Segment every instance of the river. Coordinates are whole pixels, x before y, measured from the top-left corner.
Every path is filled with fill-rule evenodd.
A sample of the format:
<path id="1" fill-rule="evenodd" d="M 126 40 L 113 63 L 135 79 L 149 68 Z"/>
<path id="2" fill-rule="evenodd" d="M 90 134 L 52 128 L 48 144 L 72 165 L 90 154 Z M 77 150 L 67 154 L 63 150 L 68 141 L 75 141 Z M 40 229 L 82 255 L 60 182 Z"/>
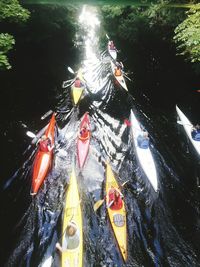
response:
<path id="1" fill-rule="evenodd" d="M 183 93 L 180 93 L 188 71 L 185 67 L 185 74 L 176 69 L 176 76 L 172 73 L 162 79 L 159 75 L 167 56 L 163 53 L 162 64 L 149 84 L 148 76 L 141 76 L 137 68 L 147 68 L 144 61 L 121 46 L 119 56 L 122 61 L 129 56 L 129 60 L 124 62 L 125 70 L 130 73 L 131 81 L 126 80 L 129 92 L 120 87 L 114 81 L 110 65 L 110 59 L 106 47 L 102 48 L 99 37 L 101 25 L 98 9 L 85 7 L 77 11 L 77 31 L 73 40 L 66 39 L 62 29 L 50 36 L 48 42 L 36 41 L 30 46 L 28 32 L 25 32 L 27 40 L 13 57 L 17 62 L 12 71 L 3 75 L 2 82 L 4 89 L 1 93 L 1 139 L 2 154 L 1 205 L 1 266 L 40 266 L 50 254 L 54 257 L 53 266 L 59 266 L 59 256 L 54 247 L 61 235 L 62 213 L 66 190 L 72 166 L 75 164 L 83 212 L 84 250 L 84 266 L 138 266 L 200 266 L 199 261 L 200 222 L 199 217 L 199 190 L 200 164 L 199 159 L 190 143 L 186 138 L 184 130 L 177 123 L 175 104 L 179 103 L 189 115 L 198 118 L 199 93 L 187 90 L 188 82 Z M 105 163 L 108 159 L 119 182 L 122 183 L 129 180 L 123 189 L 127 212 L 128 244 L 128 260 L 126 264 L 123 262 L 111 229 L 104 204 L 95 214 L 93 204 L 104 196 Z M 57 110 L 58 133 L 57 138 L 58 147 L 55 153 L 53 167 L 36 197 L 30 197 L 31 179 L 31 170 L 36 149 L 25 134 L 28 129 L 37 133 L 48 121 L 49 117 L 43 121 L 39 118 L 50 109 Z M 156 164 L 158 179 L 158 189 L 156 193 L 142 170 L 136 157 L 130 128 L 123 121 L 129 118 L 131 108 L 149 133 L 151 143 L 150 147 Z M 92 129 L 91 145 L 84 169 L 80 171 L 76 162 L 76 140 L 80 119 L 87 110 L 90 114 Z M 82 100 L 77 108 L 72 106 L 70 87 L 62 89 L 62 81 L 73 79 L 74 76 L 67 71 L 67 65 L 76 70 L 82 67 L 87 86 Z M 172 70 L 180 64 L 173 55 Z M 136 61 L 131 66 L 132 58 Z M 191 74 L 187 81 L 192 81 Z"/>

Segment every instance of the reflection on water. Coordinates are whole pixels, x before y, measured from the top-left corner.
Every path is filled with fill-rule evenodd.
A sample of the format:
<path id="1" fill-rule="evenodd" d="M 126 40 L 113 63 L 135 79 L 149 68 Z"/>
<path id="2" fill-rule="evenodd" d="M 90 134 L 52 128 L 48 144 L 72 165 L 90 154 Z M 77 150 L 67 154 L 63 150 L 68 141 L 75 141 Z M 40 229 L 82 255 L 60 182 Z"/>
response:
<path id="1" fill-rule="evenodd" d="M 196 204 L 191 204 L 189 199 L 195 199 L 193 188 L 189 191 L 185 191 L 183 179 L 186 179 L 183 170 L 178 166 L 186 160 L 180 154 L 183 150 L 179 145 L 175 147 L 170 146 L 173 137 L 178 143 L 177 128 L 168 122 L 169 116 L 163 113 L 158 114 L 148 103 L 146 98 L 145 106 L 139 105 L 124 89 L 113 83 L 110 64 L 110 59 L 107 51 L 100 51 L 98 47 L 98 30 L 100 26 L 97 10 L 84 7 L 79 18 L 80 30 L 85 33 L 83 42 L 77 42 L 84 53 L 84 57 L 78 65 L 82 67 L 87 86 L 85 94 L 78 108 L 72 108 L 69 88 L 61 95 L 57 109 L 62 111 L 58 116 L 59 129 L 53 167 L 36 197 L 32 199 L 28 196 L 30 185 L 30 175 L 35 149 L 31 148 L 23 165 L 6 183 L 4 187 L 4 192 L 12 192 L 15 184 L 14 194 L 18 196 L 23 191 L 28 192 L 24 196 L 28 203 L 23 216 L 16 227 L 17 231 L 17 241 L 13 246 L 13 250 L 4 266 L 40 266 L 49 256 L 53 256 L 53 266 L 59 266 L 59 256 L 55 250 L 55 244 L 61 237 L 61 229 L 62 213 L 66 191 L 72 166 L 75 165 L 79 188 L 82 202 L 84 231 L 84 266 L 199 266 L 195 253 L 190 246 L 176 229 L 172 214 L 173 199 L 177 199 L 186 209 L 191 210 L 193 223 L 200 214 Z M 95 213 L 93 209 L 93 204 L 104 196 L 105 162 L 109 160 L 120 184 L 128 180 L 123 190 L 127 211 L 128 233 L 128 262 L 124 264 L 116 244 L 108 219 L 104 205 Z M 148 130 L 151 140 L 152 151 L 155 159 L 158 172 L 159 186 L 159 192 L 155 193 L 151 185 L 139 166 L 135 156 L 129 127 L 124 123 L 124 119 L 129 118 L 130 110 L 133 106 L 137 112 L 141 122 Z M 79 170 L 76 157 L 76 143 L 80 120 L 85 111 L 89 111 L 91 119 L 92 137 L 89 153 L 83 171 Z M 16 206 L 19 200 L 16 196 Z M 174 135 L 169 134 L 171 129 Z M 187 162 L 192 166 L 192 162 Z"/>

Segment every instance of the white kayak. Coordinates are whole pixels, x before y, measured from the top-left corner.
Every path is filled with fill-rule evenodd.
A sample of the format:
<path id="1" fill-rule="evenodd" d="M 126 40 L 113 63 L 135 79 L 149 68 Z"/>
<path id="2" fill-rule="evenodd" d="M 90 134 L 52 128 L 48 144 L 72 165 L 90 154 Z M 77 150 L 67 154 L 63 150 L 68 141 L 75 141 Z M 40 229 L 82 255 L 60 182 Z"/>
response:
<path id="1" fill-rule="evenodd" d="M 200 155 L 200 141 L 197 141 L 192 138 L 191 133 L 193 125 L 192 124 L 189 120 L 184 114 L 178 107 L 176 104 L 176 110 L 179 117 L 181 121 L 186 133 L 194 147 L 199 155 Z"/>
<path id="2" fill-rule="evenodd" d="M 142 130 L 140 126 L 140 124 L 137 120 L 132 110 L 131 111 L 131 125 L 133 136 L 134 143 L 137 157 L 139 161 L 142 168 L 143 168 L 144 172 L 151 183 L 155 191 L 157 191 L 158 187 L 157 174 L 153 157 L 151 152 L 149 148 L 144 149 L 139 147 L 138 144 L 137 139 L 140 134 L 141 134 Z"/>
<path id="3" fill-rule="evenodd" d="M 115 70 L 116 66 L 111 60 L 111 66 L 113 74 L 116 79 L 121 86 L 127 91 L 128 91 L 128 89 L 126 85 L 125 79 L 124 79 L 123 75 L 119 76 L 116 76 L 115 74 Z"/>
<path id="4" fill-rule="evenodd" d="M 111 57 L 115 60 L 117 59 L 117 53 L 116 49 L 110 49 L 110 44 L 108 41 L 108 51 Z"/>

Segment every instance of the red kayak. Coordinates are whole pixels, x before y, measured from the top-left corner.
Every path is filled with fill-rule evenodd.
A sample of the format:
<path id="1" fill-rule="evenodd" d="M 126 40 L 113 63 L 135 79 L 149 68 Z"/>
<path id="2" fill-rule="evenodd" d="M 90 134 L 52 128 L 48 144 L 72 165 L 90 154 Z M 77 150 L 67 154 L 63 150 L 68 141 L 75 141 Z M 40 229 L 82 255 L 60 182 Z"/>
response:
<path id="1" fill-rule="evenodd" d="M 82 168 L 84 164 L 88 154 L 90 141 L 91 131 L 89 117 L 89 115 L 87 111 L 83 116 L 80 125 L 80 130 L 78 136 L 77 147 L 77 151 L 78 157 L 79 167 Z"/>
<path id="2" fill-rule="evenodd" d="M 34 161 L 33 171 L 32 186 L 32 190 L 31 195 L 36 195 L 48 172 L 51 166 L 53 155 L 53 150 L 49 151 L 41 151 L 41 149 L 39 147 Z M 50 139 L 51 143 L 51 146 L 54 145 L 55 139 L 55 126 L 56 122 L 55 118 L 55 114 L 53 114 L 48 126 L 45 132 L 46 137 Z"/>

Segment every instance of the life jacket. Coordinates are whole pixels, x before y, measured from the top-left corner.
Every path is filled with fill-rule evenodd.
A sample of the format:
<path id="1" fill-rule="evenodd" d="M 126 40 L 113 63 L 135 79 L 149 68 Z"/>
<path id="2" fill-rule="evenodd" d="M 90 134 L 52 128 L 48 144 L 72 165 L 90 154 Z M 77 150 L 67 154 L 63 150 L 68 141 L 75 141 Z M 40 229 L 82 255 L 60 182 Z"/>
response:
<path id="1" fill-rule="evenodd" d="M 137 143 L 139 147 L 143 149 L 147 149 L 149 146 L 149 140 L 148 136 L 147 138 L 140 135 L 139 135 L 137 139 Z"/>
<path id="2" fill-rule="evenodd" d="M 121 69 L 120 68 L 116 68 L 115 71 L 115 76 L 121 76 L 122 74 Z"/>
<path id="3" fill-rule="evenodd" d="M 41 140 L 39 143 L 39 147 L 40 151 L 45 152 L 49 152 L 49 150 L 48 146 L 52 144 L 51 143 L 50 139 L 47 138 L 46 140 Z"/>
<path id="4" fill-rule="evenodd" d="M 85 140 L 89 138 L 90 132 L 88 129 L 84 128 L 82 128 L 80 132 L 80 137 L 78 137 L 82 140 Z"/>
<path id="5" fill-rule="evenodd" d="M 74 86 L 80 88 L 82 85 L 80 79 L 76 80 L 75 81 Z"/>
<path id="6" fill-rule="evenodd" d="M 115 195 L 114 191 L 111 191 L 109 194 L 109 204 L 112 200 L 113 201 L 112 206 L 111 204 L 110 209 L 114 210 L 118 210 L 122 208 L 123 203 L 120 195 L 118 196 Z"/>

